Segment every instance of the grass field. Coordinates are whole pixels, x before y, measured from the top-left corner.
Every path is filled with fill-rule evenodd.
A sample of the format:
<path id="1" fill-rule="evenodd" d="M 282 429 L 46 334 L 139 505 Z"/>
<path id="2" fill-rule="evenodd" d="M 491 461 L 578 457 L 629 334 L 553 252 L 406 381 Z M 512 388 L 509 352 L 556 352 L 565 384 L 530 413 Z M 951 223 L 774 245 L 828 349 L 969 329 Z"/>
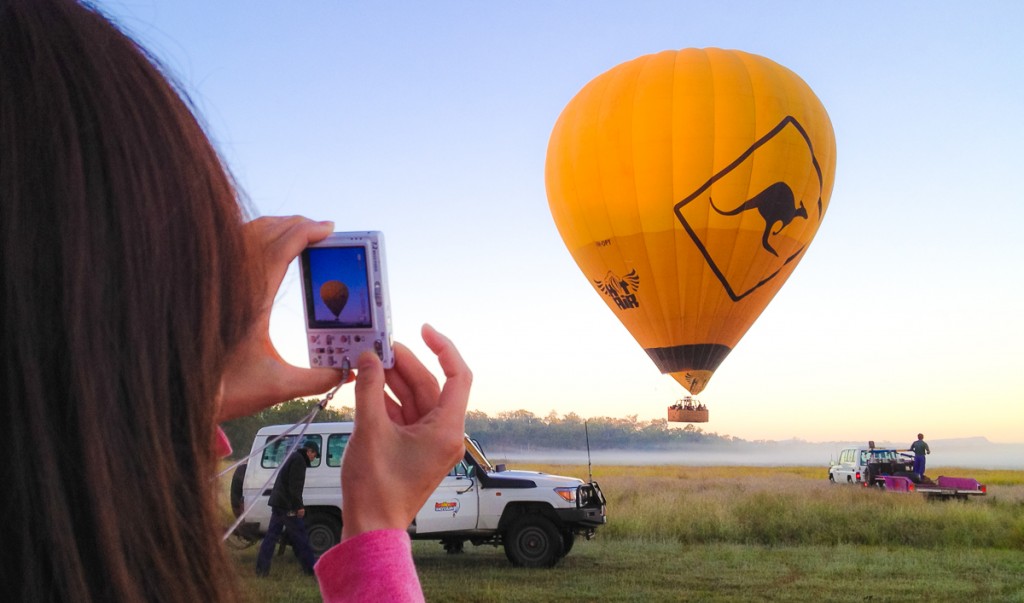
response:
<path id="1" fill-rule="evenodd" d="M 916 494 L 901 494 L 829 484 L 821 467 L 746 467 L 616 466 L 596 468 L 594 472 L 608 499 L 609 522 L 592 541 L 581 541 L 554 569 L 521 569 L 510 567 L 501 548 L 467 546 L 465 554 L 448 556 L 435 541 L 414 542 L 415 556 L 427 601 L 938 601 L 955 600 L 1024 602 L 1024 471 L 929 470 L 930 475 L 970 475 L 989 485 L 987 497 L 966 501 L 930 502 Z M 254 547 L 234 552 L 249 598 L 254 601 L 320 601 L 314 579 L 303 576 L 291 554 L 276 558 L 270 579 L 253 579 Z M 516 466 L 565 475 L 587 475 L 585 466 Z"/>

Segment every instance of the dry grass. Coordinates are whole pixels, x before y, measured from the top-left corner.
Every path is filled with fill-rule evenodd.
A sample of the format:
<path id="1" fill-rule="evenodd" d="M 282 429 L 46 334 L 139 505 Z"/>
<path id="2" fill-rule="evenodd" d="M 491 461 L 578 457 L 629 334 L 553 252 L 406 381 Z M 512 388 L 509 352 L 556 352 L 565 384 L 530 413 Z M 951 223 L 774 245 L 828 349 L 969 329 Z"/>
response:
<path id="1" fill-rule="evenodd" d="M 958 546 L 1024 549 L 1024 471 L 948 471 L 949 475 L 970 475 L 989 482 L 988 496 L 967 501 L 930 501 L 921 495 L 892 493 L 870 488 L 830 484 L 825 470 L 819 467 L 750 467 L 616 466 L 595 469 L 595 476 L 608 498 L 609 524 L 601 530 L 600 538 L 657 542 L 758 544 L 763 545 L 857 545 L 933 547 Z M 528 469 L 567 475 L 586 475 L 586 466 L 532 466 Z"/>

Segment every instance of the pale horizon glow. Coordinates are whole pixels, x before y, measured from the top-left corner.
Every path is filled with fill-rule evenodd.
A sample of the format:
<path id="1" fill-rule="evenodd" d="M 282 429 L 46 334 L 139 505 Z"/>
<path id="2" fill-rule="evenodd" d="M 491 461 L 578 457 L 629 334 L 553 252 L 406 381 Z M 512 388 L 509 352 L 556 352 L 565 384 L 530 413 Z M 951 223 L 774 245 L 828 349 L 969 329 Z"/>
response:
<path id="1" fill-rule="evenodd" d="M 768 57 L 800 74 L 822 100 L 835 127 L 838 159 L 831 205 L 820 231 L 794 275 L 716 373 L 700 399 L 712 410 L 703 430 L 750 440 L 867 441 L 984 437 L 995 442 L 1024 442 L 1024 266 L 1024 203 L 1019 186 L 1024 99 L 1024 2 L 845 5 L 839 3 L 538 1 L 512 3 L 315 1 L 296 3 L 105 0 L 98 2 L 170 69 L 198 108 L 215 143 L 258 215 L 295 214 L 335 221 L 337 230 L 382 230 L 386 236 L 396 337 L 422 357 L 429 355 L 418 334 L 426 321 L 454 339 L 475 373 L 471 408 L 491 414 L 525 408 L 535 414 L 664 418 L 666 406 L 687 393 L 670 377 L 661 375 L 580 274 L 553 227 L 543 184 L 547 139 L 561 109 L 586 82 L 618 63 L 659 50 L 692 47 L 736 48 Z M 308 367 L 297 271 L 292 267 L 275 307 L 271 332 L 284 357 Z M 345 387 L 336 404 L 352 405 L 352 388 Z"/>

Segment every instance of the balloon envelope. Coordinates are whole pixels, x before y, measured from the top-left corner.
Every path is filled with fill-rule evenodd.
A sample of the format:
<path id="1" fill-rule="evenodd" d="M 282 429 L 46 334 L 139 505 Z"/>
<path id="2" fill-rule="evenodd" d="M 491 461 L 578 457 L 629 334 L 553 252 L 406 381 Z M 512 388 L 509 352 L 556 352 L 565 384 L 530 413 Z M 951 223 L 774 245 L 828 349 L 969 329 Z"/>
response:
<path id="1" fill-rule="evenodd" d="M 551 213 L 564 242 L 585 276 L 662 372 L 670 374 L 694 395 L 703 390 L 713 373 L 791 274 L 817 231 L 828 206 L 835 169 L 835 141 L 831 123 L 822 104 L 800 77 L 769 59 L 743 52 L 710 48 L 660 52 L 624 63 L 591 80 L 566 106 L 551 133 L 546 162 L 546 186 Z"/>
<path id="2" fill-rule="evenodd" d="M 347 303 L 349 296 L 349 288 L 343 283 L 336 280 L 331 280 L 323 283 L 320 289 L 320 296 L 324 303 L 333 314 L 338 317 Z"/>

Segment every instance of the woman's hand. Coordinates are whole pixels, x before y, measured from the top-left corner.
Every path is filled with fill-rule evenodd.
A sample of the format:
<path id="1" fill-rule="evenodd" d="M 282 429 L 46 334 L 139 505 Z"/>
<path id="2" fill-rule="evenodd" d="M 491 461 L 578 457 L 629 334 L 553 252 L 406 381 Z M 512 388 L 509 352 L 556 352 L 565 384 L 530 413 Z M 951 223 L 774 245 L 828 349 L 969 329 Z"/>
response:
<path id="1" fill-rule="evenodd" d="M 230 355 L 221 384 L 221 399 L 217 422 L 252 414 L 278 403 L 298 397 L 314 395 L 328 391 L 342 379 L 340 371 L 325 368 L 311 369 L 296 367 L 284 361 L 271 341 L 269 333 L 270 315 L 274 300 L 289 265 L 308 245 L 324 239 L 333 231 L 333 222 L 317 222 L 298 216 L 285 217 L 261 217 L 245 225 L 254 262 L 259 264 L 263 289 L 257 316 L 249 332 Z"/>
<path id="2" fill-rule="evenodd" d="M 405 346 L 395 344 L 396 367 L 385 372 L 379 359 L 370 352 L 363 353 L 358 360 L 358 376 L 355 387 L 356 419 L 353 433 L 344 453 L 342 468 L 343 512 L 343 540 L 371 530 L 388 529 L 406 529 L 433 490 L 464 454 L 464 420 L 473 376 L 451 341 L 426 324 L 422 330 L 423 340 L 437 357 L 446 379 L 443 386 Z M 384 393 L 385 382 L 396 398 Z"/>

